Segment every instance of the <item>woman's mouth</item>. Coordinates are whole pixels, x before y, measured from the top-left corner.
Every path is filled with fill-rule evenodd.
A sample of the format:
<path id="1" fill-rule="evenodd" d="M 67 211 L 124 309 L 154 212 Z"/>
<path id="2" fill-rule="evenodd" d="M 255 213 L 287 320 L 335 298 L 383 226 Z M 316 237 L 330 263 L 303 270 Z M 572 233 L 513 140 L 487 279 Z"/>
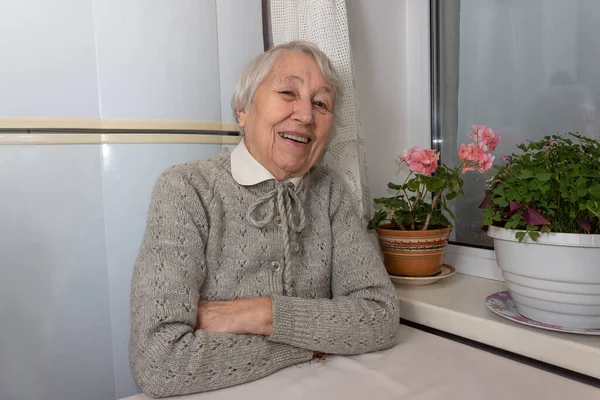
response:
<path id="1" fill-rule="evenodd" d="M 281 132 L 280 131 L 279 136 L 285 139 L 290 140 L 297 143 L 308 144 L 311 140 L 310 138 L 296 134 L 292 133 Z"/>

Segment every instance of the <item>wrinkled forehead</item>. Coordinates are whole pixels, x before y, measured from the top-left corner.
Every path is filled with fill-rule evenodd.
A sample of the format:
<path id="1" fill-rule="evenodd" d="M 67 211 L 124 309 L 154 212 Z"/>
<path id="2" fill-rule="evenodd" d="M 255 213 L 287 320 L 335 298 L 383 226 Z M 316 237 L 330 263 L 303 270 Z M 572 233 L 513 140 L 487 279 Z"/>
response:
<path id="1" fill-rule="evenodd" d="M 270 72 L 264 80 L 276 83 L 302 86 L 309 85 L 314 90 L 322 91 L 333 94 L 333 85 L 326 79 L 318 65 L 317 61 L 310 55 L 303 52 L 289 51 L 284 53 L 278 58 Z"/>

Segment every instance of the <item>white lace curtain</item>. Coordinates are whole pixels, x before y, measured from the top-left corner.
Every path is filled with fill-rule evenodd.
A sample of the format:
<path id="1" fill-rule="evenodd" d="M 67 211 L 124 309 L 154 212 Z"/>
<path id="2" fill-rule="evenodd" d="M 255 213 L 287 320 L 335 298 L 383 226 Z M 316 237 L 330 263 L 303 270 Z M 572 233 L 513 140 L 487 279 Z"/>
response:
<path id="1" fill-rule="evenodd" d="M 328 55 L 343 80 L 344 95 L 341 102 L 335 106 L 339 117 L 328 149 L 324 157 L 323 163 L 336 171 L 345 178 L 356 203 L 358 213 L 366 218 L 370 213 L 371 201 L 366 176 L 366 162 L 364 137 L 359 110 L 358 96 L 355 88 L 354 69 L 349 36 L 345 0 L 269 0 L 271 43 L 275 45 L 295 40 L 307 40 L 317 44 L 324 53 Z"/>

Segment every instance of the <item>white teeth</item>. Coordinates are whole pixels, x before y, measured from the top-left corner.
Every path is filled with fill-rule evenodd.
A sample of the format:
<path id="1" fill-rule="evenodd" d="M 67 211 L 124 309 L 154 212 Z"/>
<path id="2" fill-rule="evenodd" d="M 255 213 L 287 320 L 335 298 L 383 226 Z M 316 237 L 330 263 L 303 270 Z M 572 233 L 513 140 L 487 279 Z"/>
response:
<path id="1" fill-rule="evenodd" d="M 304 143 L 308 143 L 309 139 L 292 134 L 283 133 L 279 135 L 282 136 L 280 137 L 286 138 L 299 142 Z"/>

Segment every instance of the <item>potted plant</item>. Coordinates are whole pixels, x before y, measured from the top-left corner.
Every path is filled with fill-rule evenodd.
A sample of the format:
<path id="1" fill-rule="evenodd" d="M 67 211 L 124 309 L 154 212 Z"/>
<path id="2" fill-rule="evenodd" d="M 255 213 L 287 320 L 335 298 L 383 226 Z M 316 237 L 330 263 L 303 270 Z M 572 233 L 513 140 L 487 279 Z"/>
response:
<path id="1" fill-rule="evenodd" d="M 510 293 L 519 313 L 534 320 L 553 325 L 578 328 L 600 328 L 600 143 L 596 140 L 570 133 L 569 134 L 548 136 L 541 140 L 519 145 L 520 153 L 504 157 L 505 164 L 498 167 L 493 177 L 489 180 L 485 198 L 481 205 L 484 225 L 493 239 L 497 262 L 501 269 Z"/>
<path id="2" fill-rule="evenodd" d="M 468 135 L 473 141 L 467 145 L 462 144 L 458 153 L 461 164 L 454 168 L 439 164 L 439 153 L 433 150 L 414 147 L 405 150 L 404 155 L 398 155 L 397 166 L 408 166 L 409 174 L 402 184 L 389 183 L 388 188 L 394 191 L 392 196 L 373 199 L 374 203 L 380 207 L 374 214 L 368 225 L 368 229 L 376 229 L 387 270 L 391 275 L 416 276 L 431 276 L 440 272 L 452 225 L 450 219 L 455 220 L 455 216 L 446 203 L 462 193 L 462 174 L 474 170 L 481 172 L 489 170 L 493 164 L 495 156 L 491 154 L 497 145 L 499 138 L 491 129 L 482 125 L 474 125 L 472 130 Z"/>

